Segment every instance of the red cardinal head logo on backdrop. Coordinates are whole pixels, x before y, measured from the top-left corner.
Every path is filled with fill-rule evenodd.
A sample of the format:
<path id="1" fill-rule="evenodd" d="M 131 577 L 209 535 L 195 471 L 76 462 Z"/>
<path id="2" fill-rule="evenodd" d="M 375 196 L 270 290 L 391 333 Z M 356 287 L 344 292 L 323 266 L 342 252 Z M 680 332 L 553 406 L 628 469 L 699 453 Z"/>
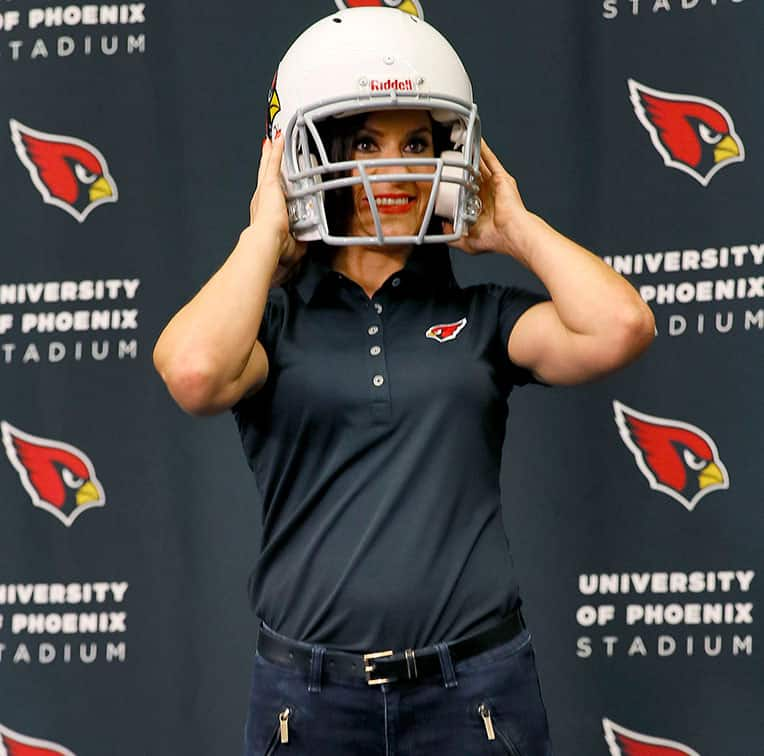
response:
<path id="1" fill-rule="evenodd" d="M 335 0 L 336 4 L 339 9 L 362 7 L 385 7 L 394 8 L 405 12 L 423 19 L 424 17 L 423 10 L 419 0 Z"/>
<path id="2" fill-rule="evenodd" d="M 11 135 L 18 157 L 27 169 L 34 184 L 47 204 L 52 204 L 64 210 L 81 223 L 98 205 L 118 201 L 117 187 L 109 172 L 105 158 L 97 148 L 81 139 L 37 131 L 11 118 L 10 123 Z"/>
<path id="3" fill-rule="evenodd" d="M 658 91 L 629 78 L 628 83 L 635 112 L 641 122 L 650 134 L 653 144 L 663 158 L 665 165 L 682 170 L 706 187 L 717 172 L 728 165 L 745 160 L 744 145 L 735 131 L 733 120 L 727 111 L 717 103 L 701 97 Z"/>
<path id="4" fill-rule="evenodd" d="M 97 478 L 92 462 L 80 449 L 65 443 L 30 435 L 3 421 L 0 425 L 4 447 L 9 460 L 18 472 L 22 484 L 31 498 L 34 506 L 44 509 L 55 516 L 68 527 L 81 514 L 89 508 L 103 506 L 105 502 L 104 490 Z"/>
<path id="5" fill-rule="evenodd" d="M 0 724 L 0 756 L 76 756 L 70 750 L 58 744 L 33 738 L 19 734 Z"/>
<path id="6" fill-rule="evenodd" d="M 634 410 L 619 402 L 613 401 L 615 419 L 622 439 L 634 456 L 638 466 L 649 482 L 652 489 L 664 492 L 681 503 L 691 512 L 701 498 L 712 491 L 729 488 L 729 478 L 713 439 L 698 427 L 676 420 L 651 416 Z"/>
<path id="7" fill-rule="evenodd" d="M 605 739 L 609 747 L 611 756 L 700 756 L 698 752 L 678 742 L 646 735 L 629 730 L 605 718 L 603 724 Z"/>
<path id="8" fill-rule="evenodd" d="M 425 333 L 426 337 L 442 343 L 456 339 L 456 338 L 466 325 L 468 319 L 462 318 L 461 320 L 451 323 L 434 325 L 428 328 Z"/>

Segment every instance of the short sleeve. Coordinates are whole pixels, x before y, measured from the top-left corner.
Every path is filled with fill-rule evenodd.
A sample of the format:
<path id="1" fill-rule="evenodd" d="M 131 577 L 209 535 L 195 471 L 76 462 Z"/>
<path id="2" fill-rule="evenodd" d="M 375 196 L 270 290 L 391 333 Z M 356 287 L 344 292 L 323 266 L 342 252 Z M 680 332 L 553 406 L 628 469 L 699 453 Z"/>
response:
<path id="1" fill-rule="evenodd" d="M 533 292 L 522 288 L 489 284 L 489 292 L 498 299 L 498 339 L 506 355 L 510 335 L 519 318 L 531 307 L 545 301 L 550 301 L 548 296 Z M 507 358 L 512 374 L 512 383 L 519 386 L 531 383 L 546 385 L 535 378 L 531 371 L 511 363 L 507 354 Z"/>
<path id="2" fill-rule="evenodd" d="M 283 326 L 285 303 L 285 291 L 281 288 L 273 288 L 269 292 L 258 334 L 258 338 L 270 360 L 275 356 L 279 338 Z"/>
<path id="3" fill-rule="evenodd" d="M 271 365 L 275 364 L 276 356 L 280 335 L 283 331 L 286 303 L 286 294 L 282 288 L 273 288 L 269 292 L 266 302 L 257 338 L 263 347 Z M 269 372 L 269 378 L 265 386 L 253 396 L 243 398 L 233 405 L 232 410 L 238 421 L 240 415 L 244 408 L 265 394 L 273 372 L 273 368 Z"/>

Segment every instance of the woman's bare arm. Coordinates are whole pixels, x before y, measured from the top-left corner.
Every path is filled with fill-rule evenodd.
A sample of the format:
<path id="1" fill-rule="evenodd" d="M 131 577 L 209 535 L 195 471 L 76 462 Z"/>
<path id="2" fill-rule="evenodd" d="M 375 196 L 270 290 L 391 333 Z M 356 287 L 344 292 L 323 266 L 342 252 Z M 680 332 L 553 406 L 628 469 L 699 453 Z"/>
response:
<path id="1" fill-rule="evenodd" d="M 237 244 L 223 265 L 188 303 L 170 320 L 157 341 L 153 354 L 154 364 L 176 402 L 187 412 L 198 415 L 211 415 L 227 409 L 247 393 L 253 393 L 265 383 L 268 373 L 268 358 L 257 338 L 271 281 L 279 265 L 292 264 L 304 253 L 304 245 L 297 244 L 289 232 L 287 212 L 279 175 L 284 138 L 264 143 L 258 178 L 258 185 L 250 206 L 250 225 L 241 234 Z"/>
<path id="2" fill-rule="evenodd" d="M 481 195 L 484 211 L 468 236 L 453 245 L 472 255 L 492 251 L 510 255 L 527 267 L 543 282 L 553 300 L 532 306 L 517 321 L 508 340 L 508 355 L 515 364 L 528 368 L 540 379 L 550 384 L 574 384 L 591 380 L 626 365 L 644 351 L 653 340 L 655 328 L 652 312 L 632 286 L 598 257 L 555 230 L 541 218 L 527 211 L 520 196 L 515 179 L 507 172 L 484 141 L 481 150 Z"/>

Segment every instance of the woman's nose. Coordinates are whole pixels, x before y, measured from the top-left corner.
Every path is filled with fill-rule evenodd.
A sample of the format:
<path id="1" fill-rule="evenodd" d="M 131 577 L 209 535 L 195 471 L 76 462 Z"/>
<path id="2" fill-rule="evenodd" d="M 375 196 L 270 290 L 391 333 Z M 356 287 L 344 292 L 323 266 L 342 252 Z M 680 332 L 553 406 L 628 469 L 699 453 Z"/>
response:
<path id="1" fill-rule="evenodd" d="M 376 155 L 376 160 L 395 160 L 399 158 L 400 162 L 386 165 L 375 165 L 373 161 L 369 166 L 369 171 L 379 174 L 397 174 L 411 172 L 413 167 L 405 164 L 405 156 L 399 148 L 395 147 L 383 149 Z"/>
<path id="2" fill-rule="evenodd" d="M 395 165 L 396 164 L 388 165 L 372 165 L 369 168 L 369 172 L 377 174 L 396 174 L 405 172 L 405 166 L 401 164 Z"/>

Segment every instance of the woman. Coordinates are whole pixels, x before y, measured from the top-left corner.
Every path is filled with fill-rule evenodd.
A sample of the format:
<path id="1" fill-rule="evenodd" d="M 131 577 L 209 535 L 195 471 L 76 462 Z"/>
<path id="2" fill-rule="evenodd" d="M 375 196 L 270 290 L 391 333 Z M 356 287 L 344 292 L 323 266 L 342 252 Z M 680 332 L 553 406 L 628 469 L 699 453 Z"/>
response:
<path id="1" fill-rule="evenodd" d="M 269 138 L 265 140 L 249 223 L 227 261 L 165 328 L 154 351 L 155 364 L 176 401 L 191 414 L 213 414 L 232 407 L 264 503 L 262 549 L 250 590 L 260 622 L 245 753 L 362 754 L 551 754 L 547 721 L 500 513 L 499 471 L 509 391 L 522 383 L 573 384 L 597 378 L 633 360 L 654 338 L 654 318 L 630 285 L 595 256 L 560 234 L 524 207 L 515 182 L 486 144 L 481 142 L 469 81 L 454 50 L 431 26 L 392 10 L 366 8 L 340 12 L 305 31 L 281 62 L 270 97 Z M 512 256 L 540 277 L 552 300 L 492 283 L 461 289 L 452 276 L 446 240 L 469 255 L 492 251 Z M 316 44 L 344 55 L 308 68 Z M 310 103 L 297 91 L 316 91 Z"/>

